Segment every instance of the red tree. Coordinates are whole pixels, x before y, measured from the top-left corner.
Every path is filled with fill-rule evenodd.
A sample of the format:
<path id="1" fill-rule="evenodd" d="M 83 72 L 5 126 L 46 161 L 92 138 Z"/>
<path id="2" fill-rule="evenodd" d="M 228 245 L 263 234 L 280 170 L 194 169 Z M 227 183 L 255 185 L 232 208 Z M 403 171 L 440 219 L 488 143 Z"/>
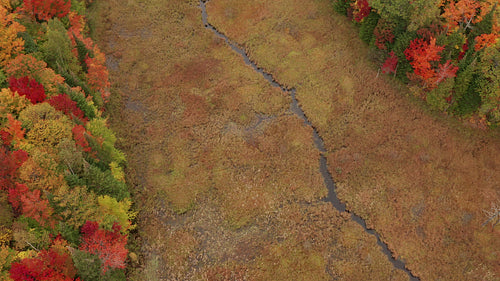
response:
<path id="1" fill-rule="evenodd" d="M 366 16 L 368 16 L 371 10 L 371 9 L 367 0 L 358 0 L 353 3 L 353 14 L 354 18 L 357 22 L 361 22 Z"/>
<path id="2" fill-rule="evenodd" d="M 127 241 L 126 235 L 121 235 L 120 230 L 121 226 L 117 223 L 113 224 L 112 231 L 108 231 L 103 229 L 99 229 L 99 225 L 97 222 L 87 221 L 82 227 L 81 231 L 82 233 L 82 243 L 80 246 L 80 250 L 94 254 L 96 254 L 100 259 L 103 265 L 103 272 L 106 272 L 110 268 L 125 268 L 125 261 L 127 257 L 128 250 L 125 248 Z"/>
<path id="3" fill-rule="evenodd" d="M 391 56 L 389 56 L 381 67 L 382 73 L 395 73 L 398 61 L 398 57 L 395 55 L 394 51 L 392 51 L 388 54 Z"/>
<path id="4" fill-rule="evenodd" d="M 85 117 L 83 111 L 78 107 L 76 102 L 72 100 L 71 99 L 67 94 L 59 94 L 59 95 L 51 97 L 48 101 L 48 103 L 58 110 L 61 111 L 72 119 L 77 118 L 84 122 L 89 121 Z"/>
<path id="5" fill-rule="evenodd" d="M 24 0 L 24 6 L 23 10 L 34 17 L 38 20 L 46 21 L 54 17 L 62 18 L 66 16 L 69 12 L 71 7 L 71 1 L 59 0 Z"/>
<path id="6" fill-rule="evenodd" d="M 15 183 L 15 186 L 9 188 L 8 191 L 8 199 L 12 206 L 15 211 L 20 214 L 22 209 L 22 207 L 21 196 L 29 192 L 29 189 L 25 184 Z"/>
<path id="7" fill-rule="evenodd" d="M 16 91 L 20 96 L 24 96 L 28 99 L 34 104 L 44 101 L 46 96 L 45 91 L 42 85 L 35 80 L 28 77 L 23 77 L 18 79 L 12 76 L 9 80 L 9 87 L 12 91 Z"/>
<path id="8" fill-rule="evenodd" d="M 440 64 L 439 65 L 436 74 L 435 79 L 433 84 L 436 85 L 443 81 L 447 78 L 452 78 L 456 76 L 456 72 L 458 71 L 458 67 L 453 65 L 449 59 L 444 65 Z"/>
<path id="9" fill-rule="evenodd" d="M 42 199 L 40 190 L 34 190 L 30 191 L 24 193 L 20 195 L 22 209 L 22 213 L 24 216 L 32 218 L 38 222 L 42 225 L 46 225 L 49 220 L 51 220 L 51 216 L 53 212 L 52 208 L 50 208 L 48 199 Z"/>
<path id="10" fill-rule="evenodd" d="M 74 141 L 75 139 L 75 143 L 83 148 L 83 151 L 87 152 L 91 154 L 91 156 L 96 157 L 94 156 L 96 155 L 92 154 L 92 150 L 87 139 L 86 140 L 86 135 L 91 136 L 90 132 L 87 131 L 84 126 L 80 125 L 75 125 L 72 130 L 73 136 Z"/>
<path id="11" fill-rule="evenodd" d="M 11 152 L 4 146 L 0 146 L 0 190 L 7 190 L 14 187 L 14 184 L 17 177 L 17 170 L 28 158 L 28 154 L 23 150 L 18 150 Z"/>
<path id="12" fill-rule="evenodd" d="M 408 60 L 414 69 L 415 74 L 421 78 L 424 82 L 428 82 L 428 81 L 436 76 L 436 73 L 431 64 L 431 62 L 435 61 L 439 61 L 441 59 L 440 52 L 445 48 L 442 46 L 438 46 L 435 44 L 436 40 L 435 38 L 431 38 L 428 42 L 423 39 L 417 38 L 411 42 L 408 48 L 404 52 Z"/>
<path id="13" fill-rule="evenodd" d="M 12 264 L 10 271 L 10 276 L 13 280 L 18 281 L 58 280 L 59 281 L 74 281 L 74 268 L 72 264 L 71 256 L 66 252 L 59 251 L 54 248 L 47 250 L 41 250 L 36 258 L 27 258 Z"/>

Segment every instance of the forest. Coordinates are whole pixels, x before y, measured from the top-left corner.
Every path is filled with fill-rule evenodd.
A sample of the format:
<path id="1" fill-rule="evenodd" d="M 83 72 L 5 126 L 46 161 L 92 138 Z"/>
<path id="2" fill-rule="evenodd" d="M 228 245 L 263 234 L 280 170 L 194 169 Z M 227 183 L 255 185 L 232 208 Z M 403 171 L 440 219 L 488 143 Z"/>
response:
<path id="1" fill-rule="evenodd" d="M 500 6 L 496 0 L 314 0 L 242 0 L 168 0 L 0 0 L 0 280 L 263 280 L 499 280 L 499 219 L 500 145 Z M 333 196 L 342 202 L 344 211 L 331 206 Z M 294 105 L 304 114 L 297 117 Z"/>
<path id="2" fill-rule="evenodd" d="M 125 155 L 115 147 L 116 137 L 107 124 L 105 105 L 108 101 L 110 84 L 104 55 L 90 37 L 85 11 L 92 1 L 36 0 L 13 1 L 2 0 L 0 6 L 0 141 L 0 280 L 124 280 L 127 256 L 127 239 L 129 231 L 135 227 L 133 223 L 134 213 L 130 209 L 132 203 L 124 176 Z"/>
<path id="3" fill-rule="evenodd" d="M 407 1 L 361 0 L 357 1 L 345 0 L 333 0 L 334 9 L 352 20 L 359 28 L 359 35 L 362 40 L 376 50 L 382 73 L 392 74 L 412 87 L 412 94 L 424 100 L 433 108 L 469 121 L 483 129 L 500 126 L 500 71 L 497 66 L 500 59 L 499 47 L 500 27 L 499 23 L 500 9 L 498 1 L 492 0 L 463 0 L 455 1 L 429 0 Z"/>

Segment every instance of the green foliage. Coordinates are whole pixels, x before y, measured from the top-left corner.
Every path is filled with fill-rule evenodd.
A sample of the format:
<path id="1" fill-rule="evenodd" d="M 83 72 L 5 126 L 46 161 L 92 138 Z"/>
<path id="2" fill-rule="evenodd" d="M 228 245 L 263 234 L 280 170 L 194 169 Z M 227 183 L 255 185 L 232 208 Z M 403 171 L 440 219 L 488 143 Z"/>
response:
<path id="1" fill-rule="evenodd" d="M 115 179 L 112 174 L 110 170 L 103 171 L 99 168 L 94 165 L 91 165 L 83 176 L 81 177 L 86 186 L 97 194 L 100 195 L 109 195 L 114 197 L 119 201 L 130 197 L 130 194 L 128 193 L 126 184 L 122 182 Z"/>
<path id="2" fill-rule="evenodd" d="M 58 151 L 57 155 L 59 158 L 59 164 L 62 169 L 70 173 L 75 174 L 75 173 L 80 174 L 83 172 L 84 161 L 82 152 L 73 140 L 68 138 L 69 139 L 63 139 L 57 146 L 57 151 Z"/>
<path id="3" fill-rule="evenodd" d="M 61 221 L 58 225 L 57 231 L 61 234 L 62 238 L 69 242 L 70 244 L 74 245 L 78 245 L 80 241 L 80 234 L 79 229 L 76 229 L 72 226 L 63 221 Z"/>
<path id="4" fill-rule="evenodd" d="M 0 246 L 0 280 L 5 280 L 5 281 L 9 280 L 10 273 L 9 272 L 11 263 L 15 260 L 16 256 L 16 252 L 12 249 L 5 246 Z"/>
<path id="5" fill-rule="evenodd" d="M 86 5 L 84 0 L 72 0 L 71 3 L 71 11 L 74 11 L 78 13 L 76 14 L 82 15 L 86 15 Z"/>
<path id="6" fill-rule="evenodd" d="M 108 128 L 107 125 L 106 119 L 100 118 L 95 118 L 88 122 L 86 127 L 89 132 L 100 141 L 95 140 L 95 139 L 89 142 L 93 150 L 98 152 L 98 158 L 109 166 L 110 163 L 114 162 L 120 165 L 125 162 L 125 155 L 119 150 L 115 147 L 116 137 L 113 131 Z"/>
<path id="7" fill-rule="evenodd" d="M 117 222 L 121 227 L 122 233 L 132 228 L 131 222 L 134 218 L 135 214 L 130 211 L 131 201 L 127 198 L 126 198 L 119 202 L 115 198 L 105 195 L 103 196 L 99 196 L 97 199 L 99 206 L 99 213 L 100 215 L 98 219 L 99 224 L 104 228 L 108 230 L 111 230 L 114 223 Z"/>
<path id="8" fill-rule="evenodd" d="M 77 59 L 71 51 L 72 49 L 71 41 L 63 24 L 60 20 L 56 18 L 48 21 L 48 27 L 46 36 L 48 40 L 40 47 L 44 55 L 44 59 L 50 67 L 54 69 L 57 73 L 61 73 L 65 72 L 77 75 L 81 73 L 82 71 Z"/>
<path id="9" fill-rule="evenodd" d="M 405 21 L 408 23 L 407 31 L 415 31 L 419 28 L 428 24 L 438 17 L 440 12 L 439 8 L 440 0 L 421 0 L 411 1 L 411 5 L 407 0 L 371 0 L 370 3 L 371 7 L 375 9 L 382 18 L 392 22 Z"/>
<path id="10" fill-rule="evenodd" d="M 2 89 L 8 87 L 8 83 L 7 78 L 5 74 L 1 68 L 0 70 L 0 89 Z"/>
<path id="11" fill-rule="evenodd" d="M 417 34 L 414 32 L 405 31 L 407 32 L 402 33 L 398 36 L 396 38 L 392 49 L 398 58 L 398 63 L 396 77 L 404 82 L 408 82 L 409 80 L 406 75 L 406 73 L 414 71 L 406 57 L 404 52 L 409 45 L 411 41 L 417 37 Z"/>
<path id="12" fill-rule="evenodd" d="M 76 36 L 74 36 L 74 39 L 76 43 L 76 47 L 78 54 L 78 61 L 79 61 L 83 71 L 86 72 L 88 71 L 88 68 L 85 61 L 86 57 L 93 57 L 91 50 L 88 50 L 84 43 Z"/>
<path id="13" fill-rule="evenodd" d="M 452 33 L 448 35 L 445 32 L 436 38 L 436 44 L 446 48 L 441 52 L 442 59 L 441 61 L 453 60 L 457 59 L 461 51 L 462 45 L 466 42 L 466 38 L 462 33 L 457 31 Z"/>
<path id="14" fill-rule="evenodd" d="M 371 12 L 367 17 L 362 20 L 361 25 L 359 30 L 360 36 L 360 37 L 365 43 L 369 44 L 373 41 L 374 37 L 373 31 L 377 25 L 378 21 L 380 17 L 377 13 Z"/>
<path id="15" fill-rule="evenodd" d="M 479 85 L 479 76 L 476 74 L 472 74 L 471 80 L 466 90 L 461 97 L 457 99 L 456 103 L 456 107 L 455 111 L 457 115 L 466 116 L 476 111 L 480 107 L 481 103 L 481 96 L 477 90 Z"/>
<path id="16" fill-rule="evenodd" d="M 104 104 L 104 103 L 100 94 L 92 90 L 88 85 L 88 84 L 81 79 L 76 75 L 63 70 L 59 73 L 65 80 L 65 81 L 69 86 L 74 87 L 79 87 L 84 91 L 87 96 L 91 96 L 94 103 L 98 108 L 101 108 Z"/>
<path id="17" fill-rule="evenodd" d="M 32 36 L 30 33 L 26 32 L 21 32 L 23 33 L 19 33 L 19 35 L 24 41 L 24 52 L 25 54 L 32 53 L 37 53 L 39 50 L 38 44 L 34 41 Z"/>
<path id="18" fill-rule="evenodd" d="M 99 207 L 98 206 L 96 197 L 94 193 L 87 191 L 86 187 L 76 186 L 72 188 L 64 187 L 60 188 L 52 199 L 54 208 L 68 226 L 72 227 L 74 230 L 78 230 L 87 220 L 94 220 L 99 217 L 97 212 Z"/>
<path id="19" fill-rule="evenodd" d="M 450 105 L 449 104 L 446 100 L 451 94 L 451 92 L 453 88 L 454 82 L 454 78 L 449 78 L 444 81 L 440 83 L 439 83 L 438 87 L 427 93 L 427 99 L 426 99 L 428 103 L 432 108 L 442 111 L 446 111 Z"/>
<path id="20" fill-rule="evenodd" d="M 350 6 L 353 1 L 349 0 L 333 0 L 333 9 L 338 13 L 343 15 L 347 15 L 347 12 L 350 7 Z"/>
<path id="21" fill-rule="evenodd" d="M 483 19 L 480 22 L 473 26 L 472 30 L 469 35 L 469 41 L 473 42 L 474 38 L 482 34 L 488 34 L 492 32 L 493 22 L 494 13 L 494 9 L 492 9 L 489 13 L 485 15 Z"/>
<path id="22" fill-rule="evenodd" d="M 110 281 L 122 281 L 127 279 L 125 274 L 125 270 L 121 269 L 114 269 L 112 270 L 108 270 L 105 275 L 104 274 L 103 280 Z"/>
<path id="23" fill-rule="evenodd" d="M 24 216 L 20 216 L 13 224 L 13 231 L 14 245 L 17 250 L 32 249 L 34 248 L 39 249 L 44 249 L 50 246 L 51 242 L 51 237 L 52 233 L 47 229 L 41 226 L 38 222 L 33 219 Z"/>
<path id="24" fill-rule="evenodd" d="M 500 98 L 500 43 L 496 43 L 496 44 L 485 49 L 480 54 L 480 59 L 477 67 L 477 71 L 480 76 L 477 81 L 477 90 L 481 97 L 482 104 L 479 112 L 488 116 L 489 121 L 496 123 L 500 123 L 500 106 L 499 102 Z"/>
<path id="25" fill-rule="evenodd" d="M 473 75 L 475 71 L 475 63 L 470 63 L 472 64 L 465 65 L 465 67 L 461 69 L 459 69 L 459 71 L 455 79 L 455 84 L 453 90 L 455 99 L 461 99 L 467 92 L 469 88 L 470 84 L 473 79 Z M 465 59 L 461 60 L 464 61 Z"/>
<path id="26" fill-rule="evenodd" d="M 81 277 L 84 281 L 98 281 L 102 280 L 101 273 L 101 262 L 98 256 L 90 253 L 78 250 L 73 250 L 72 256 L 75 268 L 77 269 L 77 276 Z"/>

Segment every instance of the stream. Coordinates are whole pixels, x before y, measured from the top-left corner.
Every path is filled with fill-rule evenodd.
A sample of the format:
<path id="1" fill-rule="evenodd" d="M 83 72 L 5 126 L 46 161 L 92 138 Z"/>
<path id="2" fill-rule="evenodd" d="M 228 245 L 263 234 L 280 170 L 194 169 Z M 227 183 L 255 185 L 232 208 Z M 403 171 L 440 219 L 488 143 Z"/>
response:
<path id="1" fill-rule="evenodd" d="M 363 227 L 366 233 L 377 237 L 377 244 L 381 247 L 381 251 L 385 254 L 394 267 L 407 273 L 410 281 L 416 281 L 421 280 L 415 276 L 405 266 L 405 264 L 402 260 L 393 258 L 393 253 L 389 250 L 387 244 L 380 239 L 380 234 L 373 229 L 367 228 L 365 220 L 351 211 L 346 210 L 346 205 L 337 197 L 335 185 L 333 178 L 328 169 L 327 160 L 325 156 L 326 151 L 323 139 L 319 135 L 317 131 L 308 119 L 304 112 L 301 108 L 296 97 L 296 90 L 293 88 L 287 88 L 277 82 L 270 73 L 265 72 L 262 68 L 258 67 L 256 63 L 251 61 L 245 50 L 230 40 L 227 36 L 220 32 L 208 22 L 208 15 L 206 9 L 206 1 L 200 0 L 200 6 L 202 14 L 202 21 L 205 27 L 215 33 L 215 35 L 224 40 L 230 46 L 232 50 L 241 55 L 247 65 L 251 66 L 255 71 L 259 73 L 274 87 L 280 88 L 284 92 L 290 95 L 292 99 L 290 110 L 303 120 L 305 124 L 313 129 L 313 140 L 317 149 L 320 151 L 320 172 L 323 178 L 328 191 L 328 195 L 325 201 L 329 202 L 340 212 L 346 212 L 351 215 L 351 219 Z"/>

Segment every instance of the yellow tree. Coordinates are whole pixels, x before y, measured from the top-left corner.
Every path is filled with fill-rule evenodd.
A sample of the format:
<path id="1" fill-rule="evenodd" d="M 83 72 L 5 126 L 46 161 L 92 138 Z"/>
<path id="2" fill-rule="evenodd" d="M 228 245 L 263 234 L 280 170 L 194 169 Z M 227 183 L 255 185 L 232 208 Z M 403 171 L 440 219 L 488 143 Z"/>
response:
<path id="1" fill-rule="evenodd" d="M 0 4 L 0 66 L 2 67 L 10 62 L 11 58 L 15 56 L 23 51 L 24 43 L 23 39 L 17 37 L 17 34 L 25 30 L 24 26 L 15 21 L 17 15 L 8 11 L 7 8 Z"/>

